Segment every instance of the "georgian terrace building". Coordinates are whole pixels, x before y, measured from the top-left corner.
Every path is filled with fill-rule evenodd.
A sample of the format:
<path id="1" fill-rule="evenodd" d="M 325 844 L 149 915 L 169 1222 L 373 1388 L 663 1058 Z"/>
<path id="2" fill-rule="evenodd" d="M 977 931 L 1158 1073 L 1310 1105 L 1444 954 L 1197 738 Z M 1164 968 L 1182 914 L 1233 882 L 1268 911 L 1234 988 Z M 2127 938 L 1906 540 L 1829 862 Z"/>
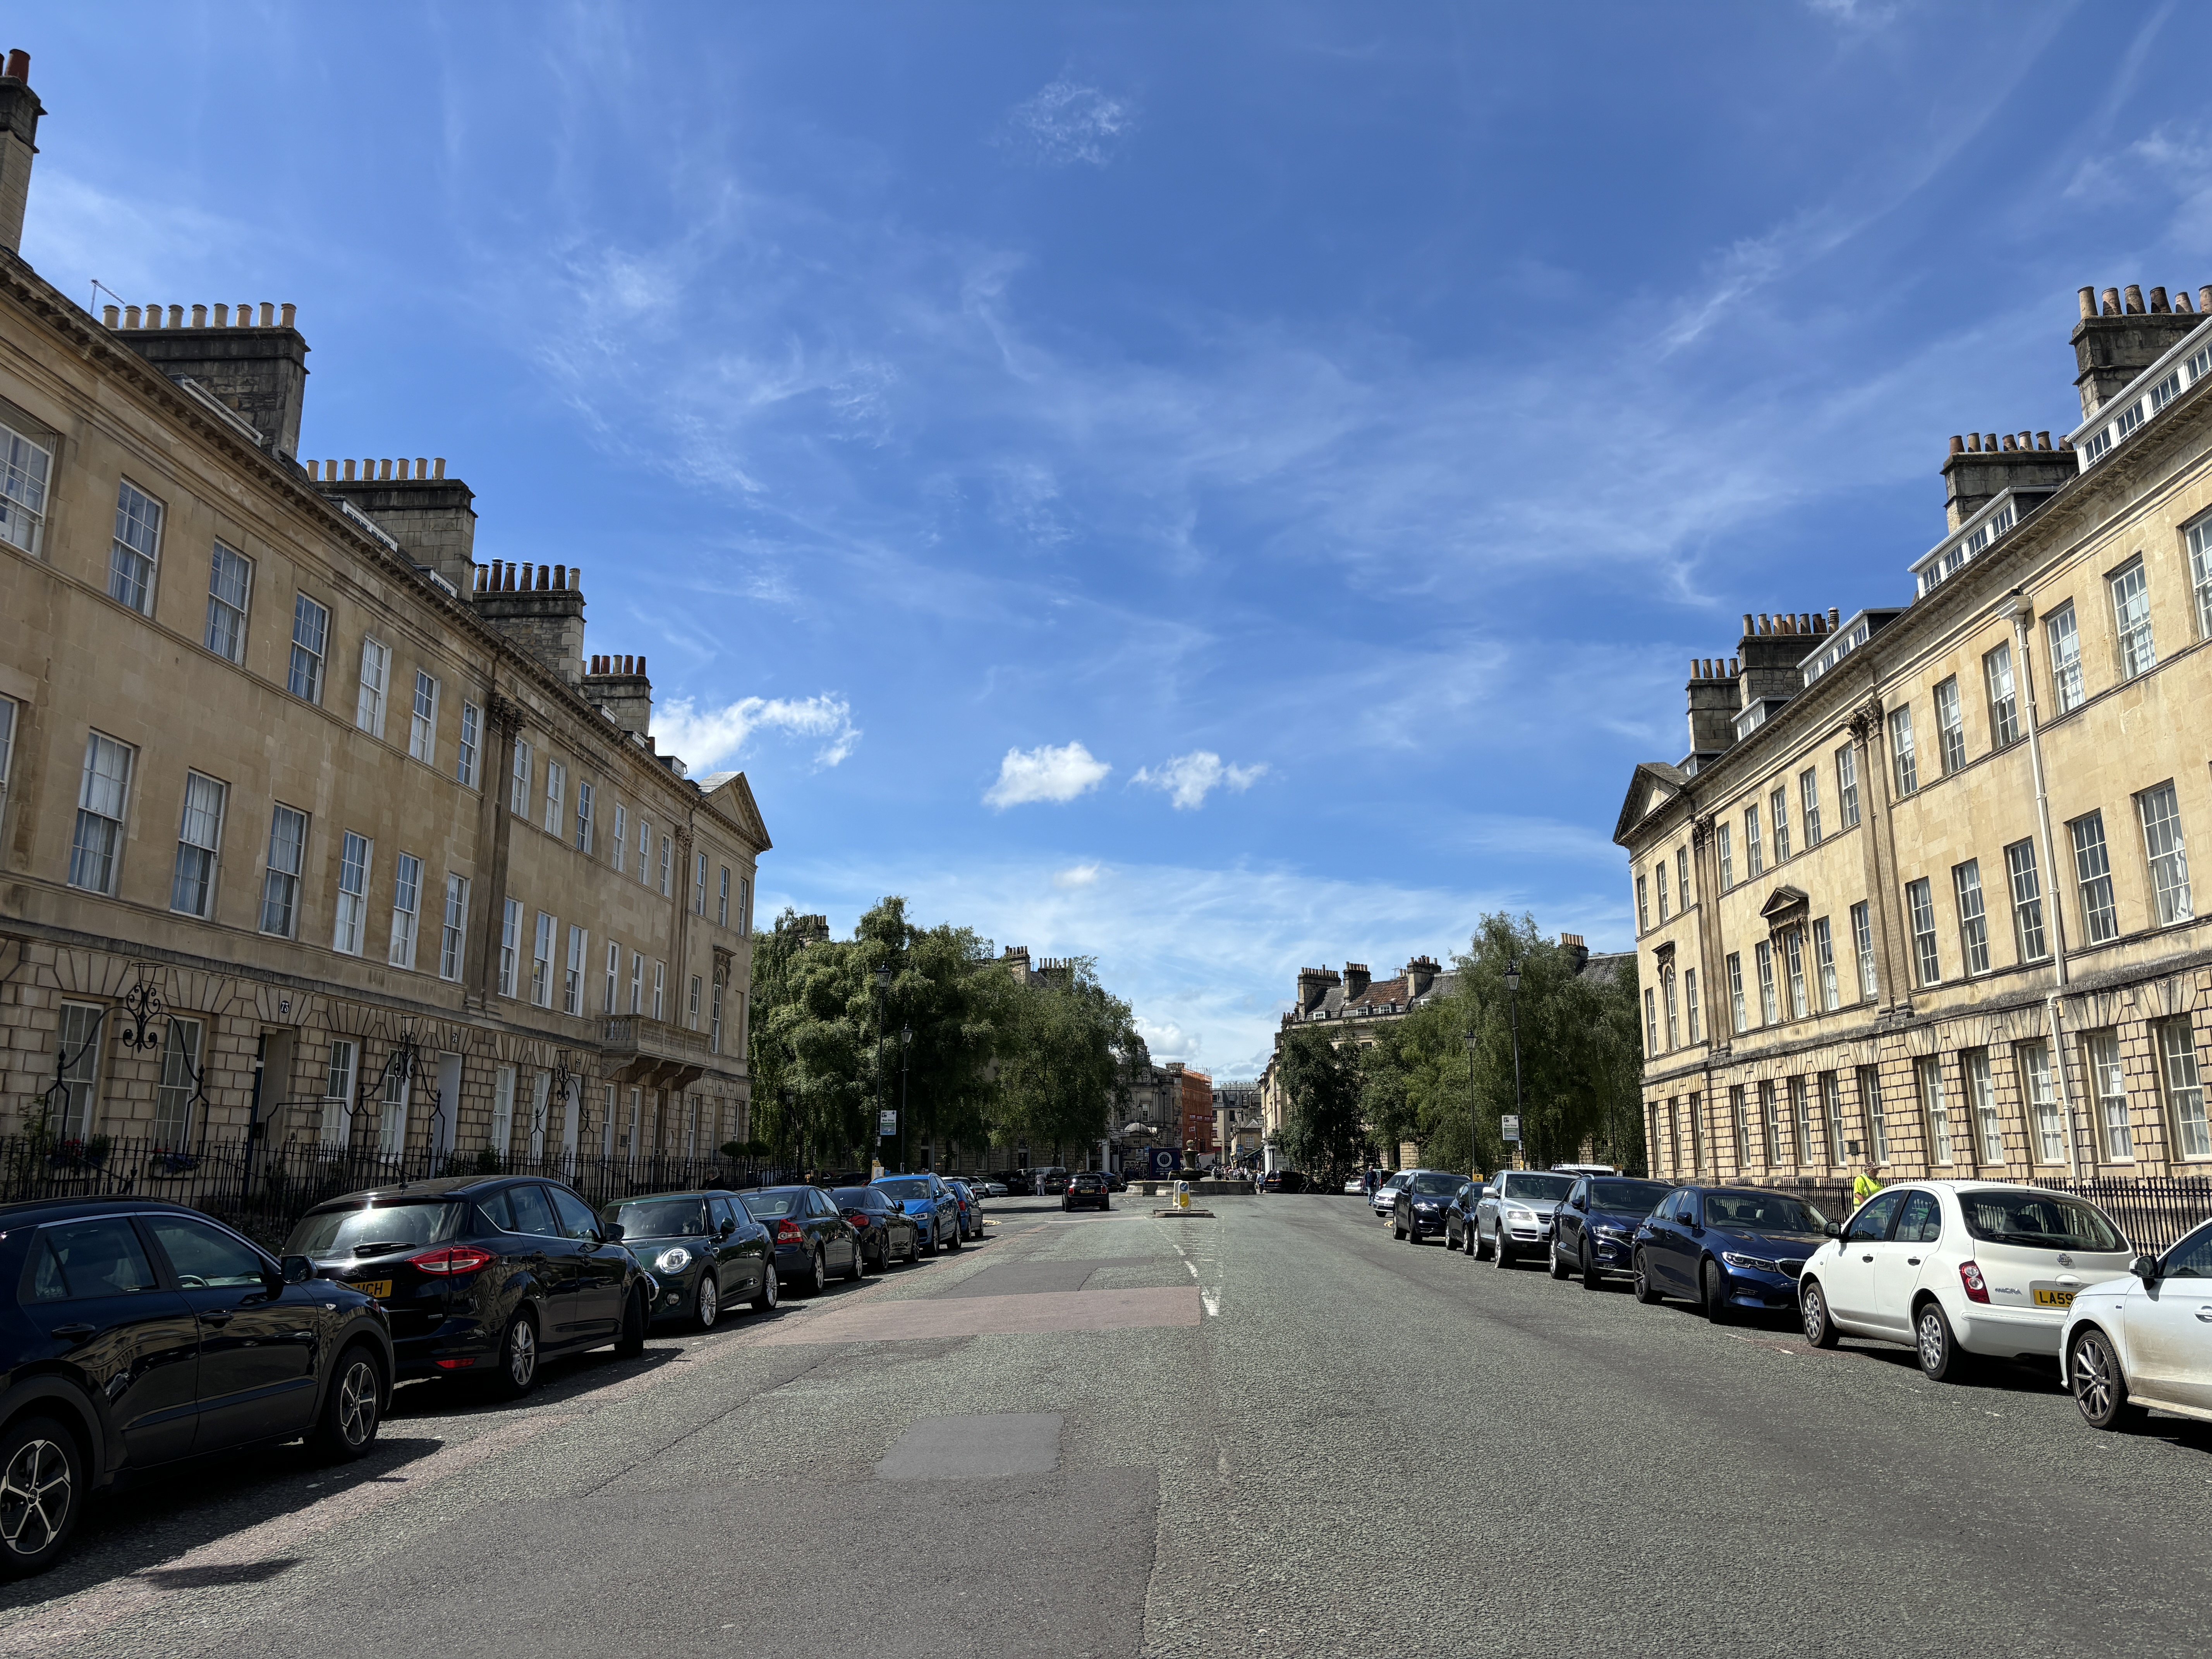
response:
<path id="1" fill-rule="evenodd" d="M 681 762 L 654 750 L 643 658 L 584 657 L 584 584 L 579 570 L 475 562 L 473 494 L 438 461 L 295 459 L 309 350 L 289 306 L 109 306 L 96 321 L 17 258 L 37 104 L 18 53 L 0 88 L 0 1130 L 40 1132 L 97 1158 L 108 1145 L 143 1142 L 181 1154 L 216 1135 L 363 1152 L 520 1158 L 701 1152 L 747 1133 L 745 1011 L 754 863 L 770 842 L 742 775 L 688 779 Z"/>
<path id="2" fill-rule="evenodd" d="M 2212 828 L 2212 295 L 2081 290 L 2075 344 L 2082 424 L 2053 447 L 2048 433 L 1954 437 L 1944 467 L 1949 533 L 1916 564 L 1912 602 L 1898 609 L 1747 617 L 1735 658 L 1695 663 L 1688 686 L 1690 755 L 1637 768 L 1616 829 L 1632 863 L 1647 1052 L 1644 1091 L 1654 1172 L 1677 1178 L 1833 1181 L 1870 1162 L 1889 1177 L 1935 1174 L 2019 1178 L 2207 1173 L 2212 1163 L 2199 1057 L 2212 1033 L 2212 933 L 2195 915 L 2187 846 Z"/>

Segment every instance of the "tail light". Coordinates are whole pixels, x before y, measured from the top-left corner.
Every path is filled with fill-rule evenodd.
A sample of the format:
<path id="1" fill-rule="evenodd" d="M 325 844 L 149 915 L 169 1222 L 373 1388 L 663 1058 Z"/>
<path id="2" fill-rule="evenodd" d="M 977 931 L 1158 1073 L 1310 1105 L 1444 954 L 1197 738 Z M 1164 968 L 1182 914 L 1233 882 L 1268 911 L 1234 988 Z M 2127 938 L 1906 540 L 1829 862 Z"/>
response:
<path id="1" fill-rule="evenodd" d="M 846 1218 L 854 1227 L 865 1231 L 870 1225 L 870 1217 L 866 1212 L 848 1212 Z"/>
<path id="2" fill-rule="evenodd" d="M 799 1244 L 805 1242 L 803 1231 L 795 1221 L 787 1218 L 779 1221 L 775 1239 L 778 1244 Z"/>
<path id="3" fill-rule="evenodd" d="M 438 1369 L 447 1370 L 471 1368 L 476 1364 L 476 1359 L 471 1357 L 457 1358 L 436 1359 L 434 1363 Z"/>
<path id="4" fill-rule="evenodd" d="M 494 1263 L 500 1258 L 495 1253 L 474 1245 L 463 1244 L 432 1249 L 404 1258 L 406 1263 L 427 1273 L 449 1276 L 472 1273 Z"/>
<path id="5" fill-rule="evenodd" d="M 1976 1262 L 1971 1260 L 1960 1262 L 1959 1271 L 1966 1293 L 1971 1301 L 1979 1304 L 1989 1304 L 1990 1298 L 1984 1276 Z"/>

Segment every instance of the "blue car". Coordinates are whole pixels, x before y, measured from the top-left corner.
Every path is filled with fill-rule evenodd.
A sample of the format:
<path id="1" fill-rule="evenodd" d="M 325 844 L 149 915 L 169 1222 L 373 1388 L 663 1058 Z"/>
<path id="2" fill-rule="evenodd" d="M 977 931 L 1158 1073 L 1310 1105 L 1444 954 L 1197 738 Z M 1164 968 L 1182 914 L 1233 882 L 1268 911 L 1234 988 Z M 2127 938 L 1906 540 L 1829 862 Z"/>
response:
<path id="1" fill-rule="evenodd" d="M 1549 1252 L 1552 1277 L 1561 1279 L 1579 1273 L 1587 1289 L 1598 1290 L 1606 1276 L 1631 1274 L 1635 1239 L 1643 1220 L 1675 1190 L 1665 1182 L 1627 1176 L 1592 1175 L 1580 1177 L 1553 1213 Z"/>
<path id="2" fill-rule="evenodd" d="M 914 1218 L 920 1231 L 922 1251 L 933 1257 L 945 1247 L 958 1252 L 963 1243 L 959 1200 L 942 1180 L 931 1172 L 919 1174 L 878 1176 L 872 1184 Z"/>
<path id="3" fill-rule="evenodd" d="M 1790 1194 L 1752 1188 L 1683 1187 L 1669 1194 L 1642 1223 L 1634 1237 L 1634 1290 L 1638 1301 L 1653 1304 L 1671 1295 L 1698 1303 L 1715 1323 L 1727 1322 L 1737 1310 L 1796 1310 L 1798 1279 L 1808 1257 L 1841 1228 L 1813 1206 Z"/>

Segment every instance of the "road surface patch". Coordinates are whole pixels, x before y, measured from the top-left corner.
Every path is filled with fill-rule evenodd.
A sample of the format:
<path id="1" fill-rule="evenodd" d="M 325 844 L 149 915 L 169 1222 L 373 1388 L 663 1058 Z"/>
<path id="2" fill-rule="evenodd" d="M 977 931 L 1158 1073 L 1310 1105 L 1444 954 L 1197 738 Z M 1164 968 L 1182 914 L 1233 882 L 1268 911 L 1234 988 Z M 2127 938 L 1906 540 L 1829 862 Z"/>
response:
<path id="1" fill-rule="evenodd" d="M 900 1480 L 988 1478 L 1051 1472 L 1058 1467 L 1061 1414 L 1054 1413 L 943 1415 L 923 1417 L 911 1423 L 874 1468 L 878 1479 Z"/>
<path id="2" fill-rule="evenodd" d="M 760 1339 L 761 1346 L 901 1340 L 989 1334 L 1095 1332 L 1135 1328 L 1194 1327 L 1201 1322 L 1202 1310 L 1195 1286 L 919 1298 L 830 1311 L 787 1329 L 780 1326 Z"/>

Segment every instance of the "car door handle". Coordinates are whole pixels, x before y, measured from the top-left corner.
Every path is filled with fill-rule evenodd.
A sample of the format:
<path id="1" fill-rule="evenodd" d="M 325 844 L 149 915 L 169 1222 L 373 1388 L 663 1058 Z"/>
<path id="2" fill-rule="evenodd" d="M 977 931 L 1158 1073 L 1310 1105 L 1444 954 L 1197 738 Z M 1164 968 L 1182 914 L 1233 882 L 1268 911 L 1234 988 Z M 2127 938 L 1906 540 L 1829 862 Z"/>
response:
<path id="1" fill-rule="evenodd" d="M 234 1316 L 231 1310 L 204 1310 L 198 1314 L 199 1319 L 207 1323 L 220 1327 L 229 1322 Z"/>
<path id="2" fill-rule="evenodd" d="M 2212 1305 L 2200 1307 L 2195 1316 L 2201 1322 L 2212 1323 Z"/>
<path id="3" fill-rule="evenodd" d="M 1867 1254 L 1862 1255 L 1862 1261 L 1865 1262 L 1872 1262 L 1875 1259 L 1871 1254 Z"/>
<path id="4" fill-rule="evenodd" d="M 86 1323 L 70 1323 L 52 1328 L 50 1333 L 52 1337 L 76 1341 L 88 1338 L 95 1333 L 96 1326 Z"/>
<path id="5" fill-rule="evenodd" d="M 1911 1257 L 1907 1259 L 1907 1265 L 1920 1265 L 1922 1259 L 1917 1257 Z"/>

